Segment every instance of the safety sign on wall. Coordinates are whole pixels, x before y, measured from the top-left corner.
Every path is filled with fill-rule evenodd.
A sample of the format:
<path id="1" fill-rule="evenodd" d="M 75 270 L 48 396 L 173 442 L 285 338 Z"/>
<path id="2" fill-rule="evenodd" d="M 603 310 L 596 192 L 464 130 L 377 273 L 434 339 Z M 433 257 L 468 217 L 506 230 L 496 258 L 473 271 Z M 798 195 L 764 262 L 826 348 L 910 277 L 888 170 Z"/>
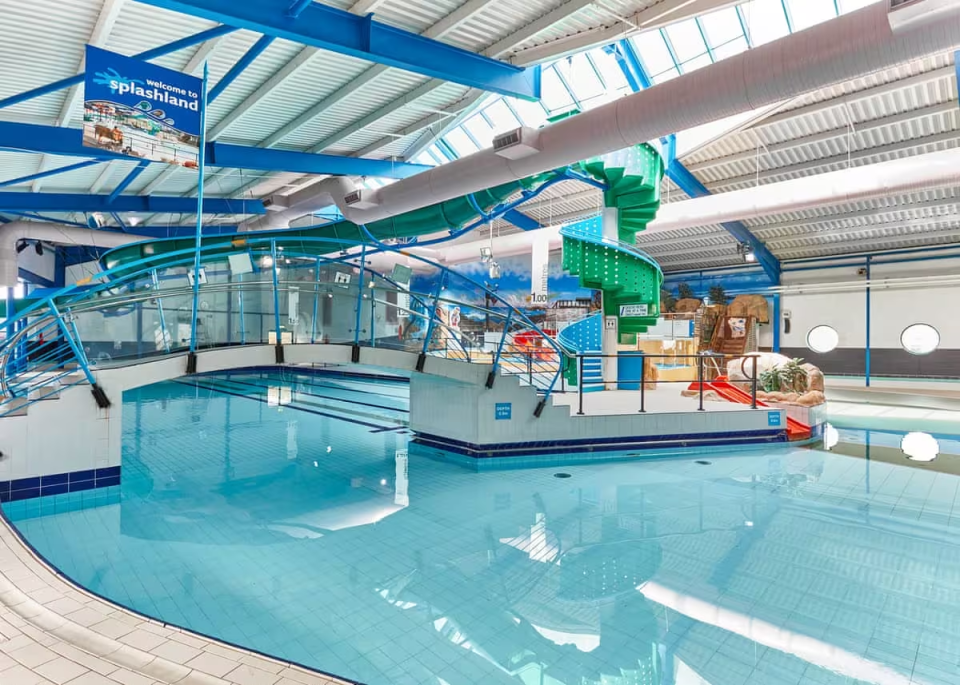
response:
<path id="1" fill-rule="evenodd" d="M 83 145 L 139 158 L 197 168 L 201 122 L 202 79 L 88 45 L 86 49 L 83 131 Z"/>
<path id="2" fill-rule="evenodd" d="M 780 411 L 772 411 L 768 413 L 768 426 L 773 427 L 780 427 L 782 424 L 782 416 Z"/>
<path id="3" fill-rule="evenodd" d="M 512 420 L 512 403 L 495 403 L 495 420 Z"/>
<path id="4" fill-rule="evenodd" d="M 648 316 L 648 304 L 632 304 L 630 305 L 620 305 L 620 317 L 644 317 Z"/>

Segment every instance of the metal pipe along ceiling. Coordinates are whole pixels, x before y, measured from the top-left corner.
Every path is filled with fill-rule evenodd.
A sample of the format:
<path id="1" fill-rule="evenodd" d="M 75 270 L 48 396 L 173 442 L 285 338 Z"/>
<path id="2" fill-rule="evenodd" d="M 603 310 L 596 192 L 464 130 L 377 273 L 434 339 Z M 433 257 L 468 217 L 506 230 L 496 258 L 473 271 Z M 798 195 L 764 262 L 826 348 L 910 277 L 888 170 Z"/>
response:
<path id="1" fill-rule="evenodd" d="M 16 245 L 21 240 L 37 240 L 49 243 L 65 245 L 78 245 L 113 248 L 136 242 L 151 240 L 149 237 L 101 230 L 67 227 L 51 223 L 19 221 L 7 224 L 0 228 L 0 286 L 11 287 L 17 285 L 19 272 Z"/>
<path id="2" fill-rule="evenodd" d="M 684 201 L 661 206 L 656 219 L 649 224 L 644 234 L 760 217 L 832 205 L 852 203 L 909 193 L 918 190 L 960 185 L 960 148 L 843 170 Z"/>
<path id="3" fill-rule="evenodd" d="M 331 194 L 344 216 L 355 223 L 367 223 L 590 158 L 775 103 L 840 82 L 856 79 L 927 55 L 948 51 L 960 44 L 960 2 L 939 13 L 937 22 L 907 24 L 893 31 L 887 16 L 887 3 L 878 3 L 775 41 L 541 129 L 538 141 L 539 152 L 523 159 L 511 160 L 496 155 L 490 148 L 371 192 L 364 191 L 364 198 L 377 206 L 363 210 L 345 205 L 341 191 Z M 329 204 L 331 188 L 322 187 L 296 194 L 276 226 Z"/>

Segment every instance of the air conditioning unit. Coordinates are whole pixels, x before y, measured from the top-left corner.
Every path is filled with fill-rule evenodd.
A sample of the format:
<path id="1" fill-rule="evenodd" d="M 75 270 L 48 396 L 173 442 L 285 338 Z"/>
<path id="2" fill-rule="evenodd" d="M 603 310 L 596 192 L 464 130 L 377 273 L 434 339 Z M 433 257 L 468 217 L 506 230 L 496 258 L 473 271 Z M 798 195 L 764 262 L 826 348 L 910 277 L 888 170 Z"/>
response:
<path id="1" fill-rule="evenodd" d="M 909 28 L 914 28 L 918 25 L 937 22 L 941 14 L 950 10 L 955 10 L 960 4 L 960 0 L 888 0 L 888 18 L 891 28 L 895 32 Z"/>
<path id="2" fill-rule="evenodd" d="M 288 198 L 280 195 L 273 195 L 263 200 L 264 207 L 269 211 L 283 211 L 289 208 Z"/>
<path id="3" fill-rule="evenodd" d="M 377 203 L 372 201 L 366 197 L 362 189 L 357 189 L 344 196 L 344 203 L 349 206 L 359 209 L 369 209 L 377 206 Z"/>
<path id="4" fill-rule="evenodd" d="M 496 155 L 509 159 L 522 159 L 537 154 L 540 150 L 538 145 L 539 131 L 525 126 L 494 137 L 493 142 L 493 148 Z"/>

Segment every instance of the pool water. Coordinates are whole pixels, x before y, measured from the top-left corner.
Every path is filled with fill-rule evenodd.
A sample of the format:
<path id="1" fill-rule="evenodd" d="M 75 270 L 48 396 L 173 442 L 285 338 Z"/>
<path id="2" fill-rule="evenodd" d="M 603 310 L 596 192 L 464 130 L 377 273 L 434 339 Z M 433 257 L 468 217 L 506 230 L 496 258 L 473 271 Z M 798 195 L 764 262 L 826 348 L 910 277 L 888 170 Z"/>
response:
<path id="1" fill-rule="evenodd" d="M 443 459 L 438 452 L 409 443 L 407 386 L 400 382 L 310 374 L 235 372 L 159 384 L 125 395 L 122 501 L 76 511 L 6 507 L 22 534 L 51 562 L 92 591 L 151 616 L 221 639 L 370 685 L 640 685 L 787 685 L 960 683 L 960 508 L 954 510 L 960 477 L 943 470 L 955 457 L 945 453 L 918 469 L 905 459 L 886 461 L 808 449 L 699 454 L 680 458 L 475 473 Z"/>

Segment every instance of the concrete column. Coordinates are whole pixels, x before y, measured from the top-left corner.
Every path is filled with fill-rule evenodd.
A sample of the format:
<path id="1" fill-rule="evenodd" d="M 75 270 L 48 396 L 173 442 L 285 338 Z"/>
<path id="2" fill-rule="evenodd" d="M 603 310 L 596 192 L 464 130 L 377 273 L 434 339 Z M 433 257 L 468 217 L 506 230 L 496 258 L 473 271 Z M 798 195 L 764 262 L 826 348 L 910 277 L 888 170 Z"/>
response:
<path id="1" fill-rule="evenodd" d="M 602 345 L 601 349 L 604 355 L 616 355 L 618 351 L 619 340 L 618 319 L 615 315 L 608 317 L 604 315 L 603 328 L 601 338 Z M 602 236 L 615 241 L 619 239 L 618 234 L 618 209 L 608 207 L 603 209 L 602 218 Z M 603 359 L 602 370 L 602 376 L 606 390 L 613 390 L 617 389 L 618 363 L 616 356 Z"/>

